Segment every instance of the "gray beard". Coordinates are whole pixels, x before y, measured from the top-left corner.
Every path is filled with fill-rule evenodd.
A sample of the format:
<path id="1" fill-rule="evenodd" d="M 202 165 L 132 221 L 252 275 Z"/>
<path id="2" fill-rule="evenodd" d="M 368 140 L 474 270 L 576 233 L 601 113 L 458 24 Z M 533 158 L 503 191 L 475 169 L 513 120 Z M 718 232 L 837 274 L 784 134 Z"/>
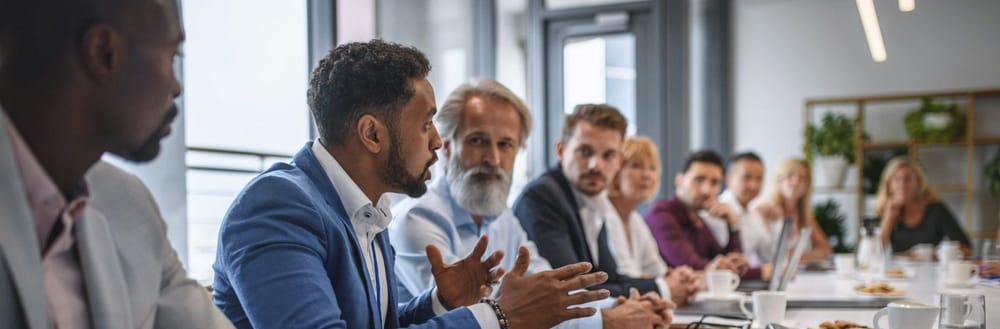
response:
<path id="1" fill-rule="evenodd" d="M 450 193 L 456 200 L 459 205 L 472 215 L 489 216 L 496 216 L 502 213 L 507 207 L 506 202 L 511 184 L 510 174 L 497 167 L 475 166 L 468 169 L 464 168 L 457 157 L 448 160 L 447 169 L 447 180 Z M 499 176 L 501 180 L 480 180 L 476 175 L 485 173 Z"/>

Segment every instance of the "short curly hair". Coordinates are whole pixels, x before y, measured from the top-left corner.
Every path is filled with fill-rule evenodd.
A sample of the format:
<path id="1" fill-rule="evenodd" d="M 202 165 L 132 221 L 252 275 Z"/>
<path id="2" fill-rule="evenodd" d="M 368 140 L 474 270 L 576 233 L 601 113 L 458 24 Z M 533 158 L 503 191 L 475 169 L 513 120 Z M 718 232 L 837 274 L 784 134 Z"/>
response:
<path id="1" fill-rule="evenodd" d="M 399 119 L 399 112 L 402 106 L 412 98 L 414 90 L 411 80 L 426 78 L 431 68 L 428 60 L 422 52 L 415 48 L 376 39 L 366 42 L 357 42 L 340 45 L 328 53 L 313 71 L 308 92 L 308 103 L 321 138 L 327 143 L 339 145 L 345 144 L 354 125 L 363 115 L 370 114 L 382 120 L 390 127 L 395 127 Z"/>

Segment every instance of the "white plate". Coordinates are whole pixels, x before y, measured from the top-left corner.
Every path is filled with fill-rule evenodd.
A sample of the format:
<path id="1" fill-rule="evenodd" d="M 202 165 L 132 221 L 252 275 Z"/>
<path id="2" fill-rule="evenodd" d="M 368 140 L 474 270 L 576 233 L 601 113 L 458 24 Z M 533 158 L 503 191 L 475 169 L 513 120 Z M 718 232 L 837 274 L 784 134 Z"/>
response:
<path id="1" fill-rule="evenodd" d="M 971 288 L 975 286 L 976 284 L 977 283 L 971 280 L 970 281 L 962 282 L 957 282 L 947 281 L 945 282 L 945 286 L 949 288 Z"/>
<path id="2" fill-rule="evenodd" d="M 798 322 L 793 320 L 786 319 L 780 323 L 783 326 L 791 328 L 798 328 Z M 756 322 L 753 322 L 751 326 L 752 329 L 763 329 L 767 327 L 767 324 L 760 324 Z"/>
<path id="3" fill-rule="evenodd" d="M 733 291 L 728 294 L 724 295 L 718 295 L 707 292 L 699 292 L 696 296 L 695 300 L 739 300 L 745 295 L 738 292 Z"/>

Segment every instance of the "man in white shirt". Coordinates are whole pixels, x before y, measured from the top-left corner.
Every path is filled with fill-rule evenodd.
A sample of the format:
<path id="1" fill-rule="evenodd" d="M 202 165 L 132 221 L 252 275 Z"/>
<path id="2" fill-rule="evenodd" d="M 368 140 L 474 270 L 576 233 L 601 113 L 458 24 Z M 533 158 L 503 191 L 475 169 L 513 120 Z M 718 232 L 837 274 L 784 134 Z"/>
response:
<path id="1" fill-rule="evenodd" d="M 517 152 L 522 149 L 530 131 L 531 115 L 524 103 L 505 87 L 494 80 L 480 79 L 461 85 L 448 98 L 435 119 L 442 132 L 444 158 L 446 162 L 445 176 L 434 181 L 426 195 L 405 200 L 392 209 L 395 217 L 389 229 L 393 245 L 397 253 L 396 270 L 400 283 L 398 287 L 400 296 L 415 296 L 434 286 L 431 266 L 426 261 L 425 245 L 433 245 L 439 249 L 445 261 L 456 261 L 473 250 L 480 237 L 489 236 L 488 252 L 502 251 L 507 254 L 515 253 L 518 248 L 525 247 L 533 254 L 538 254 L 535 244 L 529 240 L 506 203 Z M 558 328 L 649 328 L 668 325 L 670 320 L 666 302 L 654 293 L 640 299 L 628 299 L 617 303 L 610 299 L 604 303 L 605 309 L 591 317 L 564 322 Z M 543 257 L 532 257 L 527 273 L 543 272 L 552 268 Z M 514 266 L 512 258 L 501 262 L 500 267 L 508 268 Z"/>
<path id="2" fill-rule="evenodd" d="M 719 197 L 719 201 L 728 205 L 733 212 L 739 219 L 742 250 L 751 267 L 759 267 L 769 262 L 773 252 L 770 239 L 764 239 L 762 220 L 751 215 L 750 204 L 760 193 L 762 188 L 765 168 L 761 158 L 753 152 L 743 152 L 735 155 L 730 159 L 726 176 L 726 184 L 727 188 Z M 762 276 L 766 276 L 763 272 Z"/>

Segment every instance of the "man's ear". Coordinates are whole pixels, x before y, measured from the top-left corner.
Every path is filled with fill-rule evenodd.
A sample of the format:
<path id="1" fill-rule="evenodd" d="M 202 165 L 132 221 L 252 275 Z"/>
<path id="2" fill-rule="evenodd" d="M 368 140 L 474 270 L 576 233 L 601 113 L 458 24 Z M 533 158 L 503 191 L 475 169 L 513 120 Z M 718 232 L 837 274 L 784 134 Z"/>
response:
<path id="1" fill-rule="evenodd" d="M 562 162 L 563 158 L 563 150 L 565 146 L 562 140 L 558 140 L 555 145 L 557 161 Z"/>
<path id="2" fill-rule="evenodd" d="M 452 141 L 447 139 L 442 141 L 442 149 L 444 156 L 445 159 L 450 159 L 452 154 L 451 145 L 452 147 Z"/>
<path id="3" fill-rule="evenodd" d="M 682 186 L 683 178 L 683 174 L 681 173 L 677 173 L 675 176 L 675 187 L 679 187 Z"/>
<path id="4" fill-rule="evenodd" d="M 356 130 L 357 136 L 363 146 L 370 152 L 374 154 L 378 154 L 384 149 L 388 149 L 389 145 L 389 132 L 387 126 L 371 114 L 364 114 L 358 121 L 356 125 Z"/>
<path id="5" fill-rule="evenodd" d="M 86 75 L 99 82 L 106 81 L 121 65 L 124 58 L 125 45 L 123 37 L 114 29 L 110 25 L 104 24 L 97 24 L 88 29 L 84 34 L 81 41 L 79 50 L 81 58 L 81 62 L 82 68 Z"/>

